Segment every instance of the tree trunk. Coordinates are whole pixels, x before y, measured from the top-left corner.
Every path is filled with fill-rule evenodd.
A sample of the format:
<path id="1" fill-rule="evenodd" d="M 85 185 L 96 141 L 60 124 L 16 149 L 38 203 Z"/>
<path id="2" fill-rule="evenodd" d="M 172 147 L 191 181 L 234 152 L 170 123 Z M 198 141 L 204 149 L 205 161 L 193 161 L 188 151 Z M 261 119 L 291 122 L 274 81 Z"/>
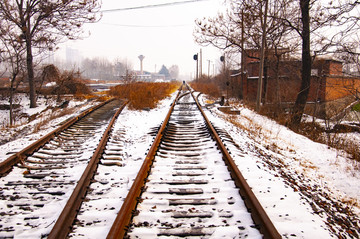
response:
<path id="1" fill-rule="evenodd" d="M 8 120 L 10 120 L 9 124 L 10 122 L 10 127 L 13 126 L 14 121 L 13 112 L 13 100 L 14 88 L 14 84 L 16 77 L 16 76 L 14 73 L 11 80 L 10 90 L 9 105 L 9 113 L 10 119 Z"/>
<path id="2" fill-rule="evenodd" d="M 27 27 L 25 33 L 26 47 L 27 59 L 26 57 L 27 69 L 28 76 L 29 88 L 30 108 L 35 108 L 36 106 L 36 96 L 34 78 L 33 60 L 32 49 L 32 39 L 30 31 L 30 22 L 29 18 L 27 23 Z"/>
<path id="3" fill-rule="evenodd" d="M 277 53 L 276 56 L 275 72 L 276 84 L 275 101 L 278 106 L 278 108 L 279 110 L 281 106 L 281 102 L 280 87 L 280 57 Z"/>
<path id="4" fill-rule="evenodd" d="M 303 27 L 302 32 L 302 77 L 300 90 L 297 96 L 293 110 L 290 125 L 291 123 L 291 127 L 296 127 L 300 124 L 301 120 L 307 100 L 309 92 L 311 75 L 311 66 L 310 43 L 310 27 L 309 8 L 310 8 L 309 4 L 310 0 L 300 0 L 300 4 L 302 19 L 302 23 Z"/>
<path id="5" fill-rule="evenodd" d="M 36 97 L 34 81 L 34 74 L 33 63 L 33 59 L 31 47 L 31 43 L 27 43 L 27 64 L 28 78 L 29 86 L 30 104 L 30 108 L 35 108 L 36 106 Z"/>
<path id="6" fill-rule="evenodd" d="M 267 95 L 268 91 L 267 93 L 268 87 L 268 58 L 266 54 L 265 53 L 263 67 L 264 67 L 263 80 L 262 98 L 262 103 L 264 106 L 267 100 Z"/>

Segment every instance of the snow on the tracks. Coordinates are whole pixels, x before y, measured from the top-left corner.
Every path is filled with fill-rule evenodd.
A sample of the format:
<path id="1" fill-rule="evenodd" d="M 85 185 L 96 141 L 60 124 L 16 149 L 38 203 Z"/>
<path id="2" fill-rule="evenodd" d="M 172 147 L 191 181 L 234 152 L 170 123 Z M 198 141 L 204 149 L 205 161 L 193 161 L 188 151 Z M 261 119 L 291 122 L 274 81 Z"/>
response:
<path id="1" fill-rule="evenodd" d="M 336 203 L 352 211 L 355 215 L 352 223 L 358 226 L 355 230 L 359 229 L 359 220 L 360 210 L 355 205 L 359 205 L 360 193 L 360 172 L 352 168 L 353 163 L 342 152 L 312 141 L 291 131 L 283 126 L 246 108 L 239 108 L 242 113 L 238 116 L 228 116 L 213 108 L 206 112 L 209 118 L 217 127 L 225 129 L 234 140 L 238 147 L 232 151 L 232 155 L 241 172 L 247 180 L 282 236 L 286 238 L 336 238 L 337 234 L 351 239 L 350 234 L 345 234 L 340 227 L 330 218 L 330 212 Z M 150 111 L 131 111 L 125 109 L 117 121 L 114 131 L 118 129 L 125 131 L 126 150 L 130 159 L 122 169 L 121 176 L 117 176 L 115 180 L 124 181 L 124 188 L 116 193 L 117 200 L 113 200 L 115 209 L 95 216 L 84 214 L 79 217 L 86 223 L 96 221 L 96 217 L 103 217 L 110 221 L 113 220 L 126 194 L 152 140 L 148 134 L 150 129 L 160 125 L 169 107 L 171 100 L 170 98 L 163 101 L 158 108 Z M 51 128 L 34 134 L 22 135 L 18 139 L 0 146 L 0 160 L 6 159 L 7 153 L 19 150 L 48 132 Z M 86 234 L 96 238 L 105 237 L 110 226 L 99 223 L 99 228 L 94 222 Z M 102 183 L 109 179 L 108 174 L 114 175 L 112 170 L 98 175 L 97 183 L 90 187 L 100 191 Z M 251 131 L 244 130 L 225 120 L 223 119 L 231 117 L 232 122 L 236 122 L 246 128 L 251 128 Z M 107 207 L 100 199 L 93 202 L 89 202 L 92 207 Z M 80 238 L 85 231 L 78 227 L 73 234 Z M 42 212 L 46 213 L 59 210 L 55 208 L 49 209 L 44 207 Z M 325 206 L 320 208 L 321 202 L 330 204 L 327 211 Z M 30 229 L 24 236 L 34 234 Z M 351 204 L 341 203 L 346 201 Z M 49 225 L 53 222 L 45 222 Z"/>

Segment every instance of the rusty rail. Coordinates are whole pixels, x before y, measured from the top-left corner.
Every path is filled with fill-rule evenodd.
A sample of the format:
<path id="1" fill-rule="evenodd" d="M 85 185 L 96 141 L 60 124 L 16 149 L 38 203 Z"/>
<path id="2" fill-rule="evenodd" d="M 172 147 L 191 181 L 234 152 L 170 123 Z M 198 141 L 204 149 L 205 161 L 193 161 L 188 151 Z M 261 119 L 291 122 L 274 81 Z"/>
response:
<path id="1" fill-rule="evenodd" d="M 233 179 L 237 187 L 240 188 L 240 194 L 245 202 L 247 207 L 250 211 L 253 219 L 255 223 L 259 225 L 260 231 L 263 235 L 263 238 L 270 239 L 280 239 L 281 236 L 275 227 L 253 192 L 238 168 L 216 131 L 208 119 L 199 103 L 197 98 L 194 97 L 193 92 L 191 94 L 203 116 L 210 131 L 216 141 L 219 148 L 222 152 L 224 156 L 224 160 L 227 165 Z"/>
<path id="2" fill-rule="evenodd" d="M 122 206 L 107 236 L 108 239 L 123 238 L 127 230 L 127 227 L 131 221 L 132 213 L 136 208 L 137 203 L 145 183 L 147 177 L 154 159 L 155 155 L 161 140 L 163 133 L 170 118 L 172 112 L 174 108 L 176 102 L 180 95 L 180 89 L 167 114 L 165 119 L 161 126 L 157 135 L 150 149 L 130 189 L 127 196 L 124 201 Z"/>
<path id="3" fill-rule="evenodd" d="M 132 214 L 136 209 L 137 204 L 144 186 L 154 158 L 164 131 L 177 100 L 182 97 L 178 94 L 167 115 L 157 135 L 135 180 L 107 236 L 108 239 L 123 238 L 125 235 L 132 218 Z M 246 205 L 251 212 L 252 217 L 255 223 L 259 225 L 261 234 L 263 234 L 263 238 L 270 239 L 279 239 L 281 236 L 276 229 L 268 216 L 242 175 L 214 128 L 206 116 L 199 103 L 192 93 L 191 93 L 196 102 L 198 107 L 202 114 L 212 134 L 224 156 L 224 159 L 234 180 L 236 185 L 239 189 L 241 195 L 244 199 Z"/>
<path id="4" fill-rule="evenodd" d="M 113 126 L 117 118 L 128 102 L 125 102 L 116 112 L 103 135 L 101 140 L 99 144 L 87 166 L 83 174 L 79 180 L 73 192 L 59 217 L 54 226 L 52 230 L 48 236 L 49 239 L 55 239 L 66 238 L 76 217 L 78 211 L 84 199 L 92 179 L 97 169 L 98 164 L 105 148 L 111 132 Z"/>
<path id="5" fill-rule="evenodd" d="M 20 161 L 25 159 L 25 158 L 33 153 L 58 134 L 65 129 L 71 126 L 86 116 L 93 111 L 114 100 L 114 98 L 113 98 L 109 100 L 92 107 L 81 113 L 77 116 L 70 119 L 63 124 L 63 125 L 49 133 L 19 152 L 11 156 L 2 162 L 0 164 L 0 176 L 2 176 L 9 172 L 15 164 L 19 163 Z"/>

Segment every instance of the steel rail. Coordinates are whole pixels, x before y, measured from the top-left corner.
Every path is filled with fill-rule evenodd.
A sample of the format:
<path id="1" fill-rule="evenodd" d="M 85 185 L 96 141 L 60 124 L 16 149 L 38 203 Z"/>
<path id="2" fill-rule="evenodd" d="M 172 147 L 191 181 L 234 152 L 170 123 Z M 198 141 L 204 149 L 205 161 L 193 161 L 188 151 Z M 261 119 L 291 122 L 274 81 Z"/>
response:
<path id="1" fill-rule="evenodd" d="M 150 149 L 130 189 L 127 196 L 124 201 L 120 210 L 107 236 L 108 239 L 123 238 L 126 233 L 127 229 L 132 217 L 132 212 L 134 212 L 147 178 L 149 172 L 162 137 L 173 110 L 175 106 L 176 102 L 180 96 L 181 88 L 180 88 L 178 93 L 167 114 Z"/>
<path id="2" fill-rule="evenodd" d="M 236 185 L 240 189 L 239 191 L 248 209 L 250 209 L 250 212 L 255 223 L 259 225 L 260 231 L 263 235 L 263 238 L 270 239 L 278 239 L 282 238 L 265 211 L 256 197 L 251 188 L 248 184 L 235 163 L 216 131 L 208 119 L 199 102 L 197 98 L 195 98 L 192 91 L 191 94 L 196 103 L 198 108 L 201 112 L 211 133 L 216 141 L 219 148 L 222 152 L 224 156 L 224 160 L 227 165 L 229 170 Z"/>
<path id="3" fill-rule="evenodd" d="M 71 126 L 92 112 L 100 108 L 106 104 L 114 100 L 114 98 L 111 99 L 90 108 L 76 116 L 66 121 L 63 125 L 47 134 L 35 142 L 31 144 L 19 152 L 16 153 L 0 163 L 0 177 L 4 175 L 10 171 L 14 165 L 25 159 L 28 156 L 32 154 L 38 149 L 48 142 L 49 140 L 53 138 L 62 131 L 67 128 Z"/>
<path id="4" fill-rule="evenodd" d="M 211 133 L 224 156 L 224 160 L 235 182 L 246 205 L 249 210 L 254 221 L 259 227 L 260 232 L 263 234 L 263 238 L 270 239 L 279 239 L 281 236 L 273 224 L 243 176 L 242 175 L 228 151 L 202 109 L 197 99 L 195 99 L 194 95 L 191 93 L 198 107 L 201 112 Z M 112 227 L 109 232 L 107 237 L 108 239 L 119 238 L 123 238 L 125 235 L 129 225 L 137 204 L 139 201 L 141 193 L 145 185 L 148 174 L 166 126 L 176 102 L 182 97 L 178 95 L 160 129 L 136 179 L 135 180 L 114 222 Z"/>
<path id="5" fill-rule="evenodd" d="M 77 184 L 72 194 L 68 200 L 63 210 L 57 220 L 49 235 L 48 234 L 48 239 L 54 239 L 67 238 L 77 214 L 84 199 L 90 184 L 93 177 L 96 172 L 98 164 L 105 148 L 108 140 L 110 136 L 111 131 L 116 120 L 128 102 L 125 102 L 116 112 L 112 118 L 100 141 L 100 142 L 87 166 Z"/>

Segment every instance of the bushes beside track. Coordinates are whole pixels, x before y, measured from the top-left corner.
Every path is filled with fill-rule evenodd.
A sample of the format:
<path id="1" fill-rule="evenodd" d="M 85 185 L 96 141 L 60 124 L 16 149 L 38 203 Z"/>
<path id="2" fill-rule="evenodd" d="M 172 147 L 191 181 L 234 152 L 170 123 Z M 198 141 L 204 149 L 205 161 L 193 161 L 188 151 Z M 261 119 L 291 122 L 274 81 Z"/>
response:
<path id="1" fill-rule="evenodd" d="M 213 97 L 217 98 L 221 96 L 221 93 L 219 88 L 215 83 L 207 82 L 191 82 L 190 85 L 195 91 L 198 91 L 210 96 Z"/>
<path id="2" fill-rule="evenodd" d="M 162 83 L 138 82 L 133 82 L 131 83 L 122 84 L 111 88 L 109 92 L 110 95 L 113 96 L 129 100 L 130 101 L 129 108 L 139 110 L 149 108 L 151 109 L 156 107 L 158 102 L 166 97 L 170 96 L 174 92 L 180 87 L 180 82 Z"/>

